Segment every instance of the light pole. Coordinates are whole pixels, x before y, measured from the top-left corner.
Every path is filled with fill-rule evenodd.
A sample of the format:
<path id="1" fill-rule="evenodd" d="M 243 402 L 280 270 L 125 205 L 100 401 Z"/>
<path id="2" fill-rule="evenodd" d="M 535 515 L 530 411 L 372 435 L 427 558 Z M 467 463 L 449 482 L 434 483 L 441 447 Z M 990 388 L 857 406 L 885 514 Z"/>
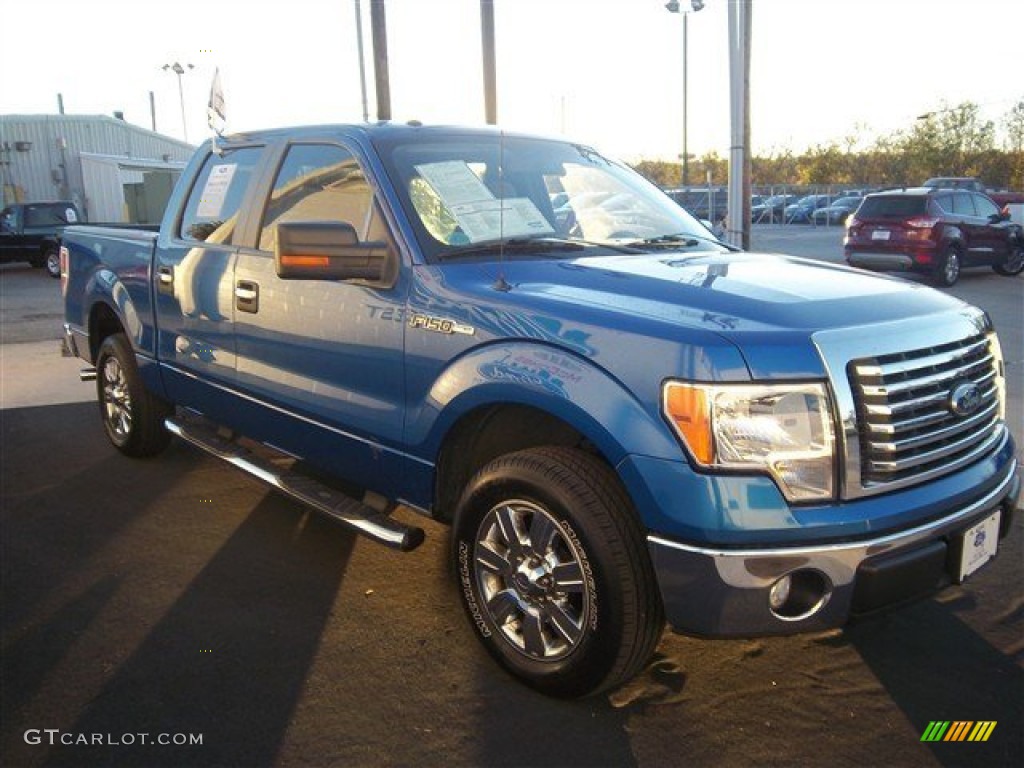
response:
<path id="1" fill-rule="evenodd" d="M 363 40 L 363 31 L 361 13 L 361 0 L 354 0 L 355 17 L 357 36 L 357 46 L 361 92 L 363 123 L 369 122 L 368 113 L 367 90 Z"/>
<path id="2" fill-rule="evenodd" d="M 683 134 L 682 185 L 684 189 L 688 187 L 688 116 L 687 112 L 688 90 L 688 17 L 690 11 L 682 10 L 677 0 L 671 0 L 664 6 L 670 13 L 682 13 L 683 19 Z M 704 8 L 704 0 L 691 0 L 690 4 L 693 12 L 698 12 Z"/>
<path id="3" fill-rule="evenodd" d="M 170 71 L 176 74 L 178 81 L 181 115 L 184 139 L 187 144 L 188 141 L 185 108 L 183 95 L 182 76 L 185 72 L 185 66 L 190 70 L 194 69 L 194 65 L 190 63 L 183 65 L 176 61 L 172 64 L 166 64 L 161 68 L 165 71 Z"/>

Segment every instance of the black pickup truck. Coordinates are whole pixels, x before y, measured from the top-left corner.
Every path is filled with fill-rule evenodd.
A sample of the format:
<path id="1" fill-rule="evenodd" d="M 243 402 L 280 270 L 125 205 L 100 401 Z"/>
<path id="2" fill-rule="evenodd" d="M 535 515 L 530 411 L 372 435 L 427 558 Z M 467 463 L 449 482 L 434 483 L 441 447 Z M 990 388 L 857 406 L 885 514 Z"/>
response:
<path id="1" fill-rule="evenodd" d="M 63 227 L 81 222 L 81 215 L 73 202 L 57 201 L 9 205 L 0 212 L 0 263 L 25 261 L 38 268 L 45 268 L 52 277 L 56 278 L 60 276 L 58 241 Z"/>

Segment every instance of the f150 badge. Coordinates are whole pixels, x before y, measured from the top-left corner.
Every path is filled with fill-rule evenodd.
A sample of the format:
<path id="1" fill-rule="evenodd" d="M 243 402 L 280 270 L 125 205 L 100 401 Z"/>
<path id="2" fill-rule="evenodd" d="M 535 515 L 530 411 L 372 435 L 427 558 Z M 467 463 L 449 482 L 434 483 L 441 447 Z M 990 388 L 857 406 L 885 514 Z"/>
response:
<path id="1" fill-rule="evenodd" d="M 410 319 L 410 327 L 445 334 L 452 334 L 475 335 L 475 327 L 453 321 L 449 319 L 429 316 L 421 314 L 413 314 Z"/>

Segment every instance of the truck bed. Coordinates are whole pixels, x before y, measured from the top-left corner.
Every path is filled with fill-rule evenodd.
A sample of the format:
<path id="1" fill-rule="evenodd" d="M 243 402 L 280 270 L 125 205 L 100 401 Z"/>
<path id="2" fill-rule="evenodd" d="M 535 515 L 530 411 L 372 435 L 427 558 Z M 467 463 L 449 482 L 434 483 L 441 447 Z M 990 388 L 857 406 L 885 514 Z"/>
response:
<path id="1" fill-rule="evenodd" d="M 73 333 L 87 343 L 91 323 L 97 322 L 96 316 L 91 317 L 93 306 L 105 300 L 126 319 L 126 331 L 139 352 L 151 355 L 155 352 L 155 334 L 151 272 L 157 236 L 155 229 L 104 225 L 77 225 L 65 229 L 61 242 L 68 252 L 65 280 L 65 319 Z"/>

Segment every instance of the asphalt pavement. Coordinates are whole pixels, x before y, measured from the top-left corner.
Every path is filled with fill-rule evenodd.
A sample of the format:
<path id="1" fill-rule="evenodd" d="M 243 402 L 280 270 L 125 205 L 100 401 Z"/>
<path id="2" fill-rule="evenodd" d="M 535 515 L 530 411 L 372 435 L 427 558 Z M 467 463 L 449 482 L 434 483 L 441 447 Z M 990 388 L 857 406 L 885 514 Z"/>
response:
<path id="1" fill-rule="evenodd" d="M 0 269 L 0 762 L 5 766 L 554 766 L 799 765 L 1016 766 L 1024 764 L 1024 525 L 1019 515 L 998 559 L 960 588 L 842 631 L 762 640 L 707 641 L 666 634 L 651 665 L 637 680 L 611 695 L 575 702 L 552 701 L 529 691 L 502 673 L 478 646 L 461 612 L 448 565 L 446 528 L 426 520 L 427 542 L 412 554 L 389 551 L 314 515 L 253 479 L 177 441 L 158 459 L 130 460 L 111 449 L 102 432 L 91 385 L 77 381 L 78 362 L 58 357 L 60 302 L 58 283 L 37 270 L 11 265 Z M 951 293 L 989 310 L 1000 332 L 1007 361 L 1010 423 L 1023 441 L 1022 388 L 1024 381 L 1024 279 L 1003 279 L 986 270 L 966 273 Z M 755 247 L 841 262 L 838 228 L 770 227 L 755 229 Z M 996 722 L 986 743 L 923 743 L 920 736 L 932 720 Z"/>

